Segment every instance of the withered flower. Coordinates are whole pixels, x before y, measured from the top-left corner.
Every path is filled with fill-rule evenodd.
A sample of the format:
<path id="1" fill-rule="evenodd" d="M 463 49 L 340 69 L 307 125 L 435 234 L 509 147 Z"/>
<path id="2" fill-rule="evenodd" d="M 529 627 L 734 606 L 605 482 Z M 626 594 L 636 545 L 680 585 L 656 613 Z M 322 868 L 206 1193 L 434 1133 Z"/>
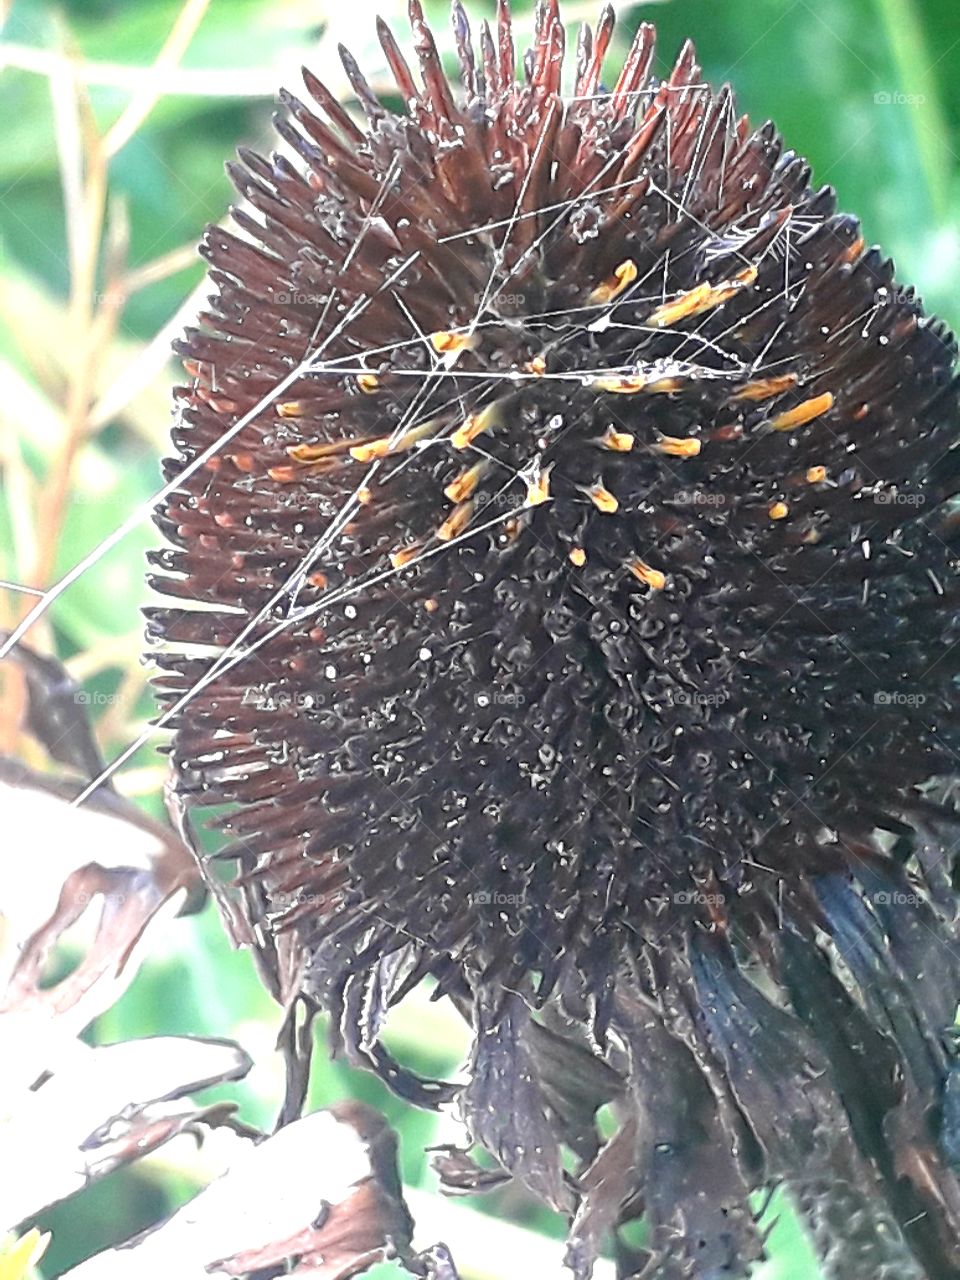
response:
<path id="1" fill-rule="evenodd" d="M 919 303 L 769 124 L 752 131 L 727 88 L 710 90 L 688 45 L 665 81 L 654 73 L 654 29 L 642 25 L 618 75 L 600 85 L 614 15 L 580 35 L 572 95 L 561 94 L 564 34 L 555 0 L 541 3 L 519 77 L 507 8 L 475 46 L 459 3 L 453 13 L 463 89 L 450 87 L 418 0 L 410 3 L 418 79 L 385 25 L 379 33 L 402 106 L 375 94 L 348 53 L 342 58 L 366 123 L 361 127 L 308 71 L 305 102 L 286 93 L 276 125 L 287 149 L 268 158 L 241 151 L 234 232 L 212 227 L 203 243 L 215 296 L 180 346 L 190 383 L 179 390 L 171 471 L 184 481 L 157 521 L 172 547 L 157 554 L 156 585 L 176 603 L 152 612 L 183 797 L 217 808 L 266 967 L 284 1000 L 298 994 L 333 1013 L 343 1047 L 410 1099 L 436 1106 L 456 1095 L 476 1143 L 571 1220 L 568 1265 L 585 1277 L 605 1232 L 643 1214 L 649 1230 L 640 1256 L 621 1246 L 621 1270 L 664 1278 L 746 1276 L 764 1251 L 752 1192 L 784 1183 L 806 1216 L 829 1275 L 851 1280 L 960 1276 L 960 1193 L 950 1163 L 960 1152 L 960 1098 L 946 1036 L 960 992 L 953 881 L 956 819 L 946 778 L 956 768 L 956 524 L 948 504 L 957 486 L 955 339 Z M 465 1088 L 415 1079 L 379 1042 L 386 1010 L 428 976 L 472 1021 L 476 1035 Z M 444 1168 L 461 1188 L 496 1181 L 459 1153 Z M 595 1114 L 609 1100 L 621 1128 L 601 1147 Z"/>

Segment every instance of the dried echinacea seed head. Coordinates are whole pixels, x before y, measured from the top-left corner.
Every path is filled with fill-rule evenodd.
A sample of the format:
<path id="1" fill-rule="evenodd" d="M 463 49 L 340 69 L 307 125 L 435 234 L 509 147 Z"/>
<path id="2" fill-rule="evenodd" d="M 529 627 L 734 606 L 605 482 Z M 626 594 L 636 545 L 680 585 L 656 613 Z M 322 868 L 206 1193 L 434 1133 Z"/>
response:
<path id="1" fill-rule="evenodd" d="M 956 527 L 947 504 L 957 489 L 955 344 L 810 176 L 769 125 L 752 131 L 727 90 L 709 89 L 688 45 L 666 81 L 653 75 L 654 31 L 642 25 L 610 90 L 599 87 L 613 14 L 580 37 L 572 95 L 560 93 L 564 35 L 556 3 L 542 3 L 519 78 L 507 9 L 474 46 L 463 10 L 453 9 L 463 88 L 449 85 L 418 3 L 411 4 L 418 79 L 386 26 L 379 33 L 404 108 L 383 103 L 344 53 L 363 126 L 306 72 L 306 102 L 286 93 L 276 125 L 287 149 L 268 158 L 242 151 L 233 232 L 212 227 L 203 244 L 215 296 L 180 346 L 187 371 L 173 436 L 182 484 L 160 515 L 157 587 L 177 602 L 151 612 L 151 633 L 166 642 L 161 698 L 172 705 L 181 794 L 193 805 L 218 807 L 268 973 L 285 998 L 298 990 L 335 1014 L 346 1049 L 408 1096 L 433 1105 L 457 1091 L 407 1073 L 378 1042 L 384 1010 L 429 975 L 473 1018 L 477 1039 L 460 1105 L 475 1140 L 571 1220 L 570 1266 L 584 1276 L 606 1230 L 644 1211 L 648 1259 L 662 1277 L 744 1275 L 763 1251 L 748 1194 L 784 1181 L 808 1216 L 818 1248 L 846 1280 L 954 1275 L 960 1267 L 960 1199 L 947 1156 L 959 1140 L 943 1032 L 960 991 L 949 855 L 955 818 L 941 779 L 956 766 Z M 613 1098 L 624 1123 L 599 1160 L 594 1111 Z M 462 1185 L 490 1178 L 455 1158 L 446 1173 Z M 561 1144 L 577 1152 L 577 1182 L 563 1176 Z"/>

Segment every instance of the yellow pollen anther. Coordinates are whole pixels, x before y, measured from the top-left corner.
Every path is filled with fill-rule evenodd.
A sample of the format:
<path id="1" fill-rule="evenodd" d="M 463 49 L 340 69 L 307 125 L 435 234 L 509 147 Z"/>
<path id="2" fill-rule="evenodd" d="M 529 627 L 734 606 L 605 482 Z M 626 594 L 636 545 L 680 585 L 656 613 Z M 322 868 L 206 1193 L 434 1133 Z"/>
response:
<path id="1" fill-rule="evenodd" d="M 768 515 L 770 519 L 776 521 L 784 519 L 789 515 L 789 508 L 787 504 L 781 501 L 772 504 L 768 509 Z"/>
<path id="2" fill-rule="evenodd" d="M 866 243 L 862 235 L 847 249 L 841 255 L 841 261 L 845 263 L 851 263 L 857 260 L 863 252 Z"/>
<path id="3" fill-rule="evenodd" d="M 635 437 L 630 433 L 617 431 L 611 424 L 606 430 L 600 441 L 601 446 L 611 451 L 622 452 L 628 452 L 632 450 L 635 442 Z"/>
<path id="4" fill-rule="evenodd" d="M 462 424 L 450 437 L 450 442 L 455 449 L 466 449 L 477 437 L 489 429 L 494 424 L 496 412 L 495 403 L 480 411 L 469 414 Z"/>
<path id="5" fill-rule="evenodd" d="M 421 548 L 419 544 L 414 544 L 394 552 L 390 553 L 389 557 L 391 564 L 394 569 L 400 569 L 404 567 L 419 555 Z"/>
<path id="6" fill-rule="evenodd" d="M 459 504 L 450 515 L 436 531 L 436 535 L 439 540 L 446 542 L 455 538 L 467 525 L 473 513 L 474 504 L 469 501 Z"/>
<path id="7" fill-rule="evenodd" d="M 486 467 L 486 462 L 479 462 L 473 466 L 464 470 L 449 484 L 444 489 L 444 494 L 451 501 L 457 503 L 462 502 L 473 494 Z"/>
<path id="8" fill-rule="evenodd" d="M 429 340 L 435 351 L 439 354 L 459 353 L 464 350 L 472 350 L 476 348 L 478 340 L 475 334 L 446 331 L 439 331 L 431 334 Z"/>
<path id="9" fill-rule="evenodd" d="M 527 489 L 526 506 L 531 507 L 542 505 L 550 500 L 550 466 L 541 471 L 538 471 L 527 479 Z"/>
<path id="10" fill-rule="evenodd" d="M 391 437 L 384 437 L 364 444 L 351 447 L 349 451 L 351 456 L 357 461 L 364 463 L 370 462 L 384 457 L 391 452 Z"/>
<path id="11" fill-rule="evenodd" d="M 645 389 L 648 394 L 667 394 L 680 390 L 686 385 L 682 379 L 675 377 L 664 377 L 648 383 Z"/>
<path id="12" fill-rule="evenodd" d="M 407 451 L 421 440 L 432 435 L 437 427 L 436 419 L 429 419 L 397 437 L 389 436 L 360 443 L 351 447 L 349 453 L 357 461 L 365 463 Z"/>
<path id="13" fill-rule="evenodd" d="M 603 304 L 613 301 L 623 293 L 638 277 L 638 269 L 636 263 L 631 259 L 627 259 L 616 267 L 612 276 L 593 289 L 588 298 L 589 304 Z"/>
<path id="14" fill-rule="evenodd" d="M 437 611 L 439 607 L 439 602 L 436 598 L 430 597 L 423 602 L 423 606 L 428 613 L 433 613 Z"/>
<path id="15" fill-rule="evenodd" d="M 827 473 L 825 466 L 820 465 L 809 468 L 806 473 L 805 478 L 806 482 L 810 484 L 816 484 L 825 480 Z"/>
<path id="16" fill-rule="evenodd" d="M 345 452 L 359 442 L 355 440 L 345 439 L 331 442 L 311 443 L 305 443 L 289 447 L 287 451 L 289 456 L 299 463 L 307 464 L 335 456 L 337 454 Z"/>
<path id="17" fill-rule="evenodd" d="M 585 563 L 587 558 L 585 550 L 580 547 L 573 547 L 569 553 L 569 559 L 575 567 L 582 567 Z"/>
<path id="18" fill-rule="evenodd" d="M 635 375 L 623 375 L 601 376 L 594 378 L 589 384 L 593 389 L 618 394 L 636 394 L 644 390 L 647 385 L 647 378 L 641 374 Z"/>
<path id="19" fill-rule="evenodd" d="M 279 402 L 276 406 L 276 411 L 279 416 L 284 417 L 297 417 L 302 415 L 302 402 L 294 400 L 294 401 Z"/>
<path id="20" fill-rule="evenodd" d="M 269 468 L 267 472 L 268 477 L 278 483 L 285 484 L 294 483 L 303 479 L 309 474 L 319 471 L 322 472 L 329 469 L 321 463 L 305 466 L 279 466 Z"/>
<path id="21" fill-rule="evenodd" d="M 597 481 L 585 491 L 599 511 L 605 514 L 614 514 L 619 508 L 619 503 L 617 499 L 601 482 Z"/>
<path id="22" fill-rule="evenodd" d="M 666 577 L 661 571 L 654 569 L 641 560 L 637 559 L 630 562 L 627 566 L 632 574 L 640 581 L 654 590 L 662 590 L 666 583 Z"/>
<path id="23" fill-rule="evenodd" d="M 699 439 L 692 437 L 681 438 L 669 436 L 661 436 L 654 447 L 661 452 L 675 457 L 686 458 L 698 456 L 702 448 L 702 444 Z"/>
<path id="24" fill-rule="evenodd" d="M 736 274 L 731 280 L 715 285 L 704 283 L 682 293 L 675 298 L 662 304 L 647 318 L 646 325 L 656 328 L 669 327 L 681 320 L 701 314 L 722 304 L 756 281 L 757 269 L 751 266 Z"/>
<path id="25" fill-rule="evenodd" d="M 776 377 L 766 378 L 749 383 L 731 397 L 731 403 L 746 401 L 758 402 L 775 397 L 796 386 L 799 380 L 797 375 L 792 373 Z"/>
<path id="26" fill-rule="evenodd" d="M 828 392 L 805 401 L 789 410 L 777 415 L 769 421 L 769 427 L 774 430 L 781 431 L 789 431 L 805 424 L 827 413 L 834 406 L 834 397 L 832 393 Z"/>
<path id="27" fill-rule="evenodd" d="M 380 380 L 375 374 L 369 373 L 365 373 L 357 376 L 357 384 L 360 390 L 365 394 L 371 394 L 379 388 L 380 384 Z"/>
<path id="28" fill-rule="evenodd" d="M 545 358 L 539 354 L 525 363 L 522 367 L 524 372 L 538 376 L 545 374 L 547 367 Z"/>

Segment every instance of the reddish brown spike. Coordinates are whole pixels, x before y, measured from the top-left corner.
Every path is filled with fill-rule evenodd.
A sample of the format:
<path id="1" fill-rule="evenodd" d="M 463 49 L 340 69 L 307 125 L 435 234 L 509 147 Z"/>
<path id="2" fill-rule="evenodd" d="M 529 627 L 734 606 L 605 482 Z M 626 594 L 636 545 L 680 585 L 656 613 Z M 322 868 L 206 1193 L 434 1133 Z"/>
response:
<path id="1" fill-rule="evenodd" d="M 409 0 L 408 13 L 416 51 L 426 92 L 433 111 L 438 119 L 453 120 L 459 115 L 447 81 L 433 35 L 425 20 L 420 0 Z"/>
<path id="2" fill-rule="evenodd" d="M 307 91 L 346 138 L 357 144 L 363 141 L 364 135 L 331 91 L 306 67 L 301 67 L 301 74 Z"/>
<path id="3" fill-rule="evenodd" d="M 378 98 L 369 85 L 354 57 L 344 44 L 339 44 L 338 49 L 339 56 L 345 72 L 359 102 L 369 120 L 373 122 L 383 118 L 386 113 Z"/>
<path id="4" fill-rule="evenodd" d="M 693 41 L 688 39 L 684 43 L 670 77 L 668 83 L 671 88 L 675 90 L 699 81 L 701 74 Z"/>
<path id="5" fill-rule="evenodd" d="M 411 100 L 419 100 L 419 93 L 407 63 L 389 26 L 379 15 L 376 19 L 376 27 L 379 41 L 405 104 L 409 104 Z"/>
<path id="6" fill-rule="evenodd" d="M 563 121 L 563 109 L 558 96 L 552 96 L 543 117 L 539 133 L 531 148 L 531 159 L 520 209 L 522 214 L 530 214 L 550 203 L 547 196 L 552 168 L 554 163 L 557 137 Z M 512 239 L 521 251 L 535 240 L 542 218 L 526 217 L 517 223 Z"/>
<path id="7" fill-rule="evenodd" d="M 647 109 L 624 157 L 623 163 L 612 182 L 616 184 L 622 184 L 635 175 L 648 149 L 656 137 L 668 113 L 665 92 L 661 89 L 653 103 Z M 626 205 L 632 196 L 629 191 L 621 204 Z M 648 180 L 644 180 L 643 187 L 648 186 Z"/>
<path id="8" fill-rule="evenodd" d="M 482 91 L 479 79 L 475 53 L 469 20 L 460 0 L 454 0 L 451 12 L 451 18 L 461 71 L 461 82 L 467 94 L 475 98 L 481 96 Z"/>
<path id="9" fill-rule="evenodd" d="M 593 39 L 593 31 L 586 22 L 580 24 L 578 34 L 575 64 L 574 96 L 579 99 L 585 95 L 584 85 L 591 62 Z"/>
<path id="10" fill-rule="evenodd" d="M 334 153 L 350 159 L 356 152 L 327 125 L 316 117 L 306 106 L 293 100 L 297 104 L 291 107 L 294 118 L 310 139 L 318 145 L 327 154 Z"/>
<path id="11" fill-rule="evenodd" d="M 560 17 L 558 0 L 546 0 L 538 10 L 538 23 L 535 46 L 536 58 L 534 81 L 543 92 L 553 94 L 560 93 L 562 65 L 565 42 L 564 28 Z"/>
<path id="12" fill-rule="evenodd" d="M 497 60 L 493 38 L 489 23 L 485 19 L 481 24 L 480 34 L 481 52 L 485 81 L 487 88 L 488 97 L 495 97 L 500 91 L 499 65 Z"/>
<path id="13" fill-rule="evenodd" d="M 577 92 L 580 96 L 590 98 L 596 95 L 602 72 L 602 65 L 611 40 L 616 21 L 616 14 L 608 3 L 601 12 L 592 41 L 592 52 L 586 70 L 582 89 Z"/>
<path id="14" fill-rule="evenodd" d="M 515 80 L 516 57 L 512 29 L 512 20 L 508 0 L 498 0 L 497 9 L 497 44 L 499 59 L 499 74 L 501 88 L 508 88 Z"/>
<path id="15" fill-rule="evenodd" d="M 627 115 L 637 110 L 640 99 L 638 92 L 648 82 L 655 52 L 656 30 L 652 23 L 642 23 L 638 29 L 610 99 L 620 110 L 622 115 Z"/>

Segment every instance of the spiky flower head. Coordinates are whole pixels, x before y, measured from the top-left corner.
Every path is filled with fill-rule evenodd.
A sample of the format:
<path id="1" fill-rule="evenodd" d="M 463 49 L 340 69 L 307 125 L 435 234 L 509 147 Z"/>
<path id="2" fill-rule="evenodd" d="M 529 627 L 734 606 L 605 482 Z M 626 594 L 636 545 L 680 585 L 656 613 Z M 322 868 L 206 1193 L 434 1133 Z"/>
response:
<path id="1" fill-rule="evenodd" d="M 161 514 L 160 589 L 179 602 L 155 612 L 182 794 L 193 804 L 221 807 L 255 937 L 281 996 L 300 994 L 332 1011 L 347 1049 L 410 1098 L 437 1105 L 457 1091 L 410 1076 L 378 1042 L 385 1009 L 430 975 L 473 1022 L 477 1038 L 460 1106 L 474 1138 L 571 1220 L 570 1266 L 584 1276 L 606 1230 L 644 1212 L 650 1275 L 744 1276 L 763 1250 L 748 1195 L 784 1180 L 808 1215 L 821 1254 L 843 1280 L 960 1275 L 960 1200 L 952 1172 L 947 1028 L 959 990 L 945 777 L 955 766 L 956 555 L 947 502 L 957 489 L 955 340 L 920 304 L 769 125 L 752 131 L 728 90 L 707 87 L 689 45 L 666 80 L 654 74 L 654 30 L 643 24 L 609 90 L 600 85 L 614 15 L 581 34 L 571 94 L 561 93 L 564 32 L 555 2 L 541 4 L 519 77 L 507 9 L 474 46 L 462 8 L 453 13 L 463 88 L 449 85 L 417 0 L 410 7 L 418 78 L 383 23 L 379 33 L 402 105 L 376 95 L 344 52 L 362 126 L 306 71 L 306 101 L 285 93 L 276 125 L 287 149 L 267 158 L 242 150 L 233 231 L 212 227 L 203 243 L 215 295 L 180 347 L 187 372 L 173 434 L 182 485 Z M 594 1111 L 612 1098 L 623 1125 L 600 1155 Z M 471 1186 L 486 1178 L 451 1156 L 447 1176 Z M 578 1155 L 577 1178 L 563 1174 L 561 1143 Z"/>

